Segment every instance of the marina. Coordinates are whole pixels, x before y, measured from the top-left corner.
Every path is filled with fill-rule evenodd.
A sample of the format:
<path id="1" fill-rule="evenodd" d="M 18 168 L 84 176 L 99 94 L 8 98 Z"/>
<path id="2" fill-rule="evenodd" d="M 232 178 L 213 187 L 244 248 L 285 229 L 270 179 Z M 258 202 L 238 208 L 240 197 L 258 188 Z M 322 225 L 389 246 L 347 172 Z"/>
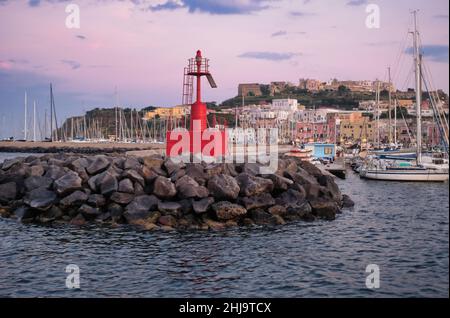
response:
<path id="1" fill-rule="evenodd" d="M 297 298 L 449 298 L 449 135 L 448 34 L 447 2 L 442 0 L 416 1 L 411 12 L 405 0 L 375 4 L 364 1 L 241 1 L 81 1 L 79 5 L 56 1 L 0 2 L 0 25 L 4 29 L 0 51 L 0 298 L 152 298 L 156 305 L 162 297 L 164 314 L 185 313 L 214 316 L 231 305 L 239 316 L 268 310 L 281 317 L 279 297 L 303 310 Z M 40 28 L 35 28 L 36 19 L 43 19 Z M 147 305 L 152 311 L 160 306 Z"/>

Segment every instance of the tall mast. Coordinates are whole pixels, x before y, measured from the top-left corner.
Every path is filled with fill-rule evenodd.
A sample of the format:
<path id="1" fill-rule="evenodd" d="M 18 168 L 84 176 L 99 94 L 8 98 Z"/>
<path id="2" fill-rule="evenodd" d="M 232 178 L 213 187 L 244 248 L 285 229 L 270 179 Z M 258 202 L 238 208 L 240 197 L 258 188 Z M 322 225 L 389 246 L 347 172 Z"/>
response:
<path id="1" fill-rule="evenodd" d="M 115 140 L 117 143 L 118 139 L 118 103 L 117 90 L 117 86 L 115 89 Z"/>
<path id="2" fill-rule="evenodd" d="M 414 19 L 414 42 L 415 74 L 415 79 L 416 101 L 416 120 L 417 126 L 416 130 L 417 160 L 417 164 L 420 165 L 422 160 L 421 159 L 422 137 L 421 130 L 421 102 L 422 98 L 421 81 L 421 58 L 419 44 L 419 34 L 417 28 L 417 10 L 413 11 Z"/>
<path id="3" fill-rule="evenodd" d="M 50 82 L 50 132 L 51 136 L 50 137 L 50 141 L 53 142 L 53 98 L 52 85 Z"/>
<path id="4" fill-rule="evenodd" d="M 36 142 L 36 103 L 34 100 L 33 109 L 33 141 Z"/>
<path id="5" fill-rule="evenodd" d="M 395 106 L 394 113 L 394 144 L 397 145 L 397 99 L 394 99 L 394 108 Z"/>
<path id="6" fill-rule="evenodd" d="M 389 118 L 388 127 L 388 136 L 389 144 L 393 143 L 392 142 L 392 126 L 391 120 L 392 122 L 391 115 L 391 110 L 392 96 L 392 92 L 391 88 L 392 84 L 391 79 L 391 69 L 392 68 L 388 67 L 389 86 L 388 93 L 389 98 L 388 109 L 388 120 Z"/>
<path id="7" fill-rule="evenodd" d="M 27 138 L 27 93 L 25 90 L 24 110 L 25 108 L 24 113 L 24 139 L 26 142 Z"/>

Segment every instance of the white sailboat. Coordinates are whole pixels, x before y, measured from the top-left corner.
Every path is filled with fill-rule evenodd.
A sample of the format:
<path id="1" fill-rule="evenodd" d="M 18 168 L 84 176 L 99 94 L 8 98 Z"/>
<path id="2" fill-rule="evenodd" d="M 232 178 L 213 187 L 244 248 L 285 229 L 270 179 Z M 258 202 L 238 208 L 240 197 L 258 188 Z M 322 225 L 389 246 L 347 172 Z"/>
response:
<path id="1" fill-rule="evenodd" d="M 412 164 L 408 162 L 394 160 L 374 159 L 368 161 L 360 170 L 360 176 L 367 179 L 391 181 L 409 181 L 432 182 L 444 182 L 449 180 L 449 161 L 442 156 L 438 158 L 428 158 L 422 157 L 422 134 L 421 123 L 422 77 L 421 56 L 419 48 L 419 34 L 417 30 L 417 21 L 416 12 L 414 12 L 414 51 L 415 73 L 416 107 L 417 130 L 416 143 L 416 163 Z"/>

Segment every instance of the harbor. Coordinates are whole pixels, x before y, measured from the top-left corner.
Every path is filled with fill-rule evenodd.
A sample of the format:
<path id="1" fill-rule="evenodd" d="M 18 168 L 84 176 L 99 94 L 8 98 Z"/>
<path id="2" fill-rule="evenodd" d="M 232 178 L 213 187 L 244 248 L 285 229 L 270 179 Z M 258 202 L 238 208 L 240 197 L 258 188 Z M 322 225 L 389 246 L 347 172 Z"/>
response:
<path id="1" fill-rule="evenodd" d="M 147 298 L 167 298 L 163 308 L 168 315 L 188 311 L 213 317 L 225 309 L 210 302 L 227 299 L 239 306 L 237 315 L 260 312 L 257 303 L 280 317 L 278 297 L 303 308 L 296 298 L 449 298 L 449 121 L 448 42 L 446 32 L 448 2 L 434 0 L 426 4 L 415 3 L 411 11 L 404 0 L 388 3 L 305 1 L 191 1 L 187 0 L 133 1 L 83 1 L 69 4 L 62 1 L 28 1 L 24 3 L 0 0 L 0 26 L 5 26 L 0 51 L 0 298 Z"/>

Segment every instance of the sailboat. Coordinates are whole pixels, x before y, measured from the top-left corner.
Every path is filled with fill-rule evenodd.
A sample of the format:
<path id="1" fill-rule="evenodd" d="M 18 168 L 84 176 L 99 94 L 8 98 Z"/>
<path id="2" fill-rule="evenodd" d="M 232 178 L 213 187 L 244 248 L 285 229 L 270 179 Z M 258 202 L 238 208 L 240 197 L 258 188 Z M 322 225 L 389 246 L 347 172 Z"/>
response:
<path id="1" fill-rule="evenodd" d="M 422 85 L 422 58 L 419 47 L 419 34 L 417 28 L 417 12 L 414 10 L 414 51 L 415 73 L 416 107 L 417 134 L 416 139 L 416 160 L 415 164 L 405 161 L 389 160 L 376 158 L 368 161 L 360 170 L 360 176 L 367 179 L 391 181 L 409 181 L 432 182 L 444 182 L 449 180 L 449 164 L 447 159 L 441 153 L 438 157 L 422 158 L 422 140 L 421 117 Z"/>

